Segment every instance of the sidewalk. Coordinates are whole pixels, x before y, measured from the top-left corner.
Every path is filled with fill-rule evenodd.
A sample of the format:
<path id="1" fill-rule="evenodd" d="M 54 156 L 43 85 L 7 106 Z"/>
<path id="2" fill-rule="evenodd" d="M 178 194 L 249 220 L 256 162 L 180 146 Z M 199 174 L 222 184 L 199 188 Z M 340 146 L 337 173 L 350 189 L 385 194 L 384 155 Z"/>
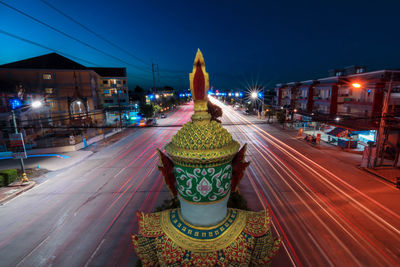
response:
<path id="1" fill-rule="evenodd" d="M 27 171 L 31 169 L 38 170 L 43 176 L 43 172 L 40 172 L 40 170 L 44 170 L 52 172 L 61 170 L 72 166 L 80 162 L 94 153 L 90 151 L 75 151 L 73 152 L 68 152 L 61 155 L 48 156 L 38 155 L 44 157 L 32 157 L 24 160 L 25 168 Z M 40 175 L 32 178 L 28 173 L 29 182 L 21 185 L 19 180 L 9 185 L 4 187 L 0 187 L 0 204 L 3 204 L 11 199 L 28 190 L 34 187 L 37 183 L 33 179 L 43 177 Z M 15 159 L 2 159 L 0 162 L 0 169 L 11 169 L 13 168 L 20 169 L 20 161 Z M 38 172 L 33 172 L 37 174 Z"/>
<path id="2" fill-rule="evenodd" d="M 0 187 L 0 205 L 2 205 L 11 199 L 28 190 L 32 188 L 37 184 L 33 181 L 28 182 L 21 185 L 19 181 L 17 181 L 5 187 Z"/>
<path id="3" fill-rule="evenodd" d="M 374 168 L 376 169 L 368 168 L 360 168 L 362 169 L 369 173 L 370 173 L 378 177 L 396 185 L 397 181 L 397 178 L 400 179 L 400 168 L 396 168 L 391 166 L 382 166 L 378 167 Z"/>
<path id="4" fill-rule="evenodd" d="M 31 181 L 28 183 L 20 184 L 20 180 L 4 187 L 0 187 L 0 205 L 28 190 L 34 187 L 36 183 L 34 180 L 43 177 L 43 173 L 59 171 L 70 167 L 81 162 L 103 147 L 107 146 L 131 133 L 125 129 L 123 130 L 117 130 L 110 133 L 95 142 L 93 142 L 86 147 L 80 150 L 67 152 L 56 154 L 39 154 L 31 155 L 26 159 L 24 159 L 24 164 L 27 171 L 30 169 L 35 171 L 36 177 L 28 177 Z M 2 155 L 0 158 L 0 170 L 5 169 L 10 169 L 12 168 L 21 169 L 20 162 L 19 160 L 6 158 L 10 155 Z"/>

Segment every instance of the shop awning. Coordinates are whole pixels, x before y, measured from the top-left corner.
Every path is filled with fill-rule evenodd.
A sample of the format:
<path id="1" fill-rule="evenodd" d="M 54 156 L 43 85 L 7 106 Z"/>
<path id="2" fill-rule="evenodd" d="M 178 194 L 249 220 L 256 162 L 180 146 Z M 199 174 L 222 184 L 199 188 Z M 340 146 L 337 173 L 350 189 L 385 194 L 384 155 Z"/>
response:
<path id="1" fill-rule="evenodd" d="M 339 137 L 344 136 L 346 131 L 347 131 L 347 129 L 336 127 L 338 128 L 335 128 L 326 134 Z"/>

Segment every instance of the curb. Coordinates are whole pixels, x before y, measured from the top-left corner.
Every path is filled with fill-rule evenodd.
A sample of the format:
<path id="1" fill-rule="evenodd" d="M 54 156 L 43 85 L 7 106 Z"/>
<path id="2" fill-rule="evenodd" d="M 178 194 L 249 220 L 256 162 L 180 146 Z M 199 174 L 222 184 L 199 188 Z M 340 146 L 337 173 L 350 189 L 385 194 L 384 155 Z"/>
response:
<path id="1" fill-rule="evenodd" d="M 3 203 L 8 201 L 15 197 L 32 188 L 36 185 L 36 182 L 32 181 L 30 181 L 30 184 L 26 186 L 24 186 L 19 190 L 13 193 L 2 199 L 0 199 L 0 204 L 4 204 Z"/>
<path id="2" fill-rule="evenodd" d="M 394 185 L 396 185 L 396 183 L 388 179 L 373 172 L 368 170 L 368 168 L 366 168 L 358 166 L 358 168 L 363 170 L 383 180 Z"/>

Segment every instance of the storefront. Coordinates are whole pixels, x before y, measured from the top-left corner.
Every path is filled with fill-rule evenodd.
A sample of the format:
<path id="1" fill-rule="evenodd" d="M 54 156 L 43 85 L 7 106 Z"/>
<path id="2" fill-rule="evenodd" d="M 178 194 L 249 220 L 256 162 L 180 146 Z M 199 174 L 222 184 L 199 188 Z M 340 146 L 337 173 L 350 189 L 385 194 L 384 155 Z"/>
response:
<path id="1" fill-rule="evenodd" d="M 356 136 L 356 138 L 360 143 L 361 144 L 365 146 L 368 145 L 368 142 L 376 142 L 376 130 L 368 130 L 364 131 L 355 131 L 351 132 L 352 137 L 353 136 Z"/>

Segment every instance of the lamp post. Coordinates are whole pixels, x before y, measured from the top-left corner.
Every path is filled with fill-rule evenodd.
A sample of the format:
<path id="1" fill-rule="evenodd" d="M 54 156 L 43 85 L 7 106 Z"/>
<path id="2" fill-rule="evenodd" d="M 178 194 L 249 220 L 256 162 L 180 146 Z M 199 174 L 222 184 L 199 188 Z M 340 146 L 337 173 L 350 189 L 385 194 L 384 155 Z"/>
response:
<path id="1" fill-rule="evenodd" d="M 20 100 L 17 98 L 13 98 L 9 100 L 9 101 L 11 109 L 13 125 L 14 127 L 14 133 L 17 134 L 19 133 L 18 130 L 15 113 L 16 108 L 17 109 L 21 109 L 25 107 L 25 108 L 30 106 L 23 106 L 21 100 Z M 22 175 L 21 184 L 24 182 L 29 182 L 29 180 L 26 174 L 25 169 L 23 158 L 24 157 L 20 157 L 20 162 Z M 42 102 L 40 101 L 33 101 L 31 105 L 31 107 L 36 108 L 38 108 L 42 106 Z"/>
<path id="2" fill-rule="evenodd" d="M 259 92 L 254 91 L 252 92 L 251 92 L 250 96 L 252 99 L 255 105 L 255 108 L 257 109 L 257 113 L 259 117 L 259 112 L 257 103 L 258 93 Z"/>
<path id="3" fill-rule="evenodd" d="M 377 167 L 379 157 L 381 157 L 380 161 L 380 165 L 384 164 L 383 163 L 384 157 L 384 139 L 383 141 L 386 124 L 386 117 L 388 113 L 390 97 L 391 95 L 393 79 L 393 72 L 391 72 L 390 80 L 388 86 L 388 90 L 385 97 L 383 105 L 381 114 L 379 127 L 377 135 L 376 144 L 376 150 L 375 157 L 373 163 L 373 168 Z M 361 84 L 359 83 L 354 83 L 351 85 L 355 88 L 361 88 Z"/>
<path id="4" fill-rule="evenodd" d="M 21 184 L 24 182 L 29 182 L 29 180 L 26 174 L 25 169 L 24 162 L 22 157 L 20 157 L 20 163 L 22 175 Z M 16 134 L 18 134 L 18 130 L 16 121 L 15 112 L 13 108 L 12 111 L 12 117 L 15 133 Z"/>

